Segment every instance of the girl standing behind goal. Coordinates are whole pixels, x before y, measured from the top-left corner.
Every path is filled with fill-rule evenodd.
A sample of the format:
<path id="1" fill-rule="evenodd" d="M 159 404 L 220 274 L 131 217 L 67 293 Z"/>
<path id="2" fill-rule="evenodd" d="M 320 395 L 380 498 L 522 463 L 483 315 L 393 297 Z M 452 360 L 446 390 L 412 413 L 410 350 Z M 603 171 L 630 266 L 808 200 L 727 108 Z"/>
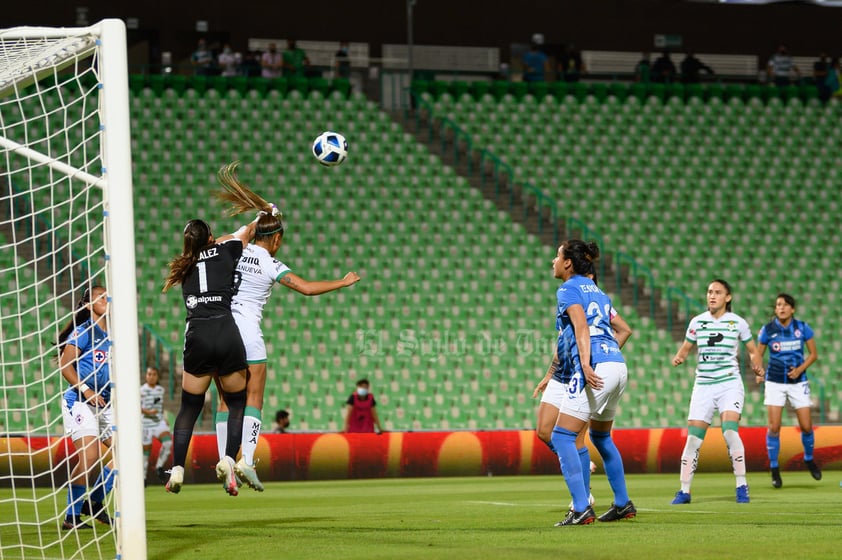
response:
<path id="1" fill-rule="evenodd" d="M 92 528 L 81 519 L 81 515 L 89 515 L 101 523 L 111 525 L 111 520 L 104 505 L 105 498 L 113 486 L 114 477 L 111 468 L 103 463 L 104 448 L 110 448 L 112 439 L 112 418 L 109 358 L 111 343 L 107 329 L 108 297 L 103 286 L 95 285 L 85 291 L 77 306 L 77 310 L 73 318 L 58 336 L 59 362 L 62 375 L 69 385 L 62 400 L 62 416 L 66 434 L 73 442 L 77 461 L 69 476 L 66 516 L 62 526 L 64 530 Z M 96 466 L 99 472 L 87 501 L 85 495 Z"/>

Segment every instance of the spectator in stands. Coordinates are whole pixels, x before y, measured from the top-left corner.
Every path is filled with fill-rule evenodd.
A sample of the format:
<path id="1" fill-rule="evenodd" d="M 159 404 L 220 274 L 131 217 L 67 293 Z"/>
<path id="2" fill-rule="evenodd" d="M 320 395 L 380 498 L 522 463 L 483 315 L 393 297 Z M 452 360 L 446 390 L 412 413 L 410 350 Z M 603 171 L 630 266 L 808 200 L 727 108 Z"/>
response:
<path id="1" fill-rule="evenodd" d="M 275 427 L 274 433 L 280 434 L 285 433 L 290 424 L 289 415 L 289 411 L 282 409 L 276 412 L 275 419 L 276 429 Z"/>
<path id="2" fill-rule="evenodd" d="M 257 51 L 247 51 L 242 61 L 241 70 L 242 75 L 249 77 L 254 77 L 261 76 L 262 71 L 261 64 L 261 53 Z"/>
<path id="3" fill-rule="evenodd" d="M 765 380 L 764 404 L 767 408 L 768 424 L 766 443 L 773 488 L 780 488 L 782 484 L 778 460 L 780 448 L 780 433 L 783 410 L 788 401 L 795 411 L 801 432 L 801 440 L 804 451 L 803 460 L 815 480 L 822 480 L 821 470 L 814 460 L 814 435 L 811 417 L 811 401 L 807 370 L 818 358 L 818 354 L 813 331 L 809 324 L 794 317 L 796 306 L 794 297 L 786 293 L 779 293 L 774 304 L 774 319 L 761 328 L 758 337 L 758 356 L 761 360 L 768 345 L 771 352 L 766 371 L 755 372 L 757 384 Z M 809 353 L 805 357 L 805 346 Z"/>
<path id="4" fill-rule="evenodd" d="M 193 66 L 195 75 L 203 75 L 205 76 L 214 74 L 214 57 L 204 38 L 200 38 L 197 43 L 197 47 L 191 56 L 191 65 Z"/>
<path id="5" fill-rule="evenodd" d="M 832 60 L 826 81 L 832 99 L 838 100 L 842 99 L 842 70 L 840 70 L 840 61 L 838 57 Z"/>
<path id="6" fill-rule="evenodd" d="M 567 44 L 564 48 L 557 65 L 559 75 L 565 82 L 578 82 L 586 71 L 582 58 L 581 53 L 573 44 Z"/>
<path id="7" fill-rule="evenodd" d="M 381 433 L 383 432 L 376 409 L 376 402 L 373 395 L 370 391 L 369 381 L 366 379 L 360 379 L 356 384 L 356 391 L 350 395 L 346 402 L 347 407 L 346 410 L 344 433 L 370 433 L 374 432 Z"/>
<path id="8" fill-rule="evenodd" d="M 539 43 L 533 41 L 528 52 L 522 56 L 523 68 L 523 81 L 528 82 L 538 82 L 545 81 L 546 74 L 549 70 L 549 61 L 547 56 L 541 49 Z"/>
<path id="9" fill-rule="evenodd" d="M 664 83 L 670 83 L 674 82 L 677 74 L 676 68 L 670 57 L 670 54 L 668 50 L 664 50 L 661 56 L 656 60 L 651 69 L 651 77 L 653 82 Z"/>
<path id="10" fill-rule="evenodd" d="M 693 53 L 687 53 L 680 65 L 682 82 L 686 84 L 694 83 L 698 83 L 701 81 L 700 74 L 701 71 L 705 71 L 710 77 L 714 75 L 713 69 L 696 58 Z"/>
<path id="11" fill-rule="evenodd" d="M 800 71 L 789 54 L 786 45 L 780 44 L 777 51 L 769 60 L 767 66 L 767 76 L 771 82 L 780 87 L 786 86 L 790 85 L 792 72 L 796 75 L 799 80 L 801 76 Z"/>
<path id="12" fill-rule="evenodd" d="M 280 76 L 283 63 L 282 55 L 277 50 L 276 42 L 269 42 L 267 51 L 263 52 L 261 56 L 260 63 L 262 69 L 261 74 L 263 78 L 276 78 Z"/>
<path id="13" fill-rule="evenodd" d="M 296 39 L 287 39 L 287 49 L 283 52 L 282 61 L 283 72 L 285 76 L 304 76 L 309 65 L 309 60 L 304 50 L 297 47 Z"/>
<path id="14" fill-rule="evenodd" d="M 635 81 L 643 83 L 648 83 L 651 78 L 651 69 L 650 54 L 647 52 L 643 52 L 642 57 L 635 67 Z"/>
<path id="15" fill-rule="evenodd" d="M 818 90 L 818 94 L 821 101 L 825 102 L 829 100 L 831 95 L 831 91 L 827 83 L 827 79 L 830 72 L 830 62 L 826 53 L 827 52 L 822 52 L 818 60 L 813 65 L 813 80 Z"/>
<path id="16" fill-rule="evenodd" d="M 349 43 L 346 41 L 341 41 L 340 46 L 334 57 L 334 62 L 335 76 L 338 78 L 346 79 L 350 78 L 351 72 L 351 62 L 349 52 Z"/>
<path id="17" fill-rule="evenodd" d="M 239 75 L 239 67 L 241 60 L 241 56 L 233 51 L 229 43 L 225 43 L 222 51 L 218 57 L 218 64 L 221 71 L 221 76 L 226 77 L 233 77 Z"/>

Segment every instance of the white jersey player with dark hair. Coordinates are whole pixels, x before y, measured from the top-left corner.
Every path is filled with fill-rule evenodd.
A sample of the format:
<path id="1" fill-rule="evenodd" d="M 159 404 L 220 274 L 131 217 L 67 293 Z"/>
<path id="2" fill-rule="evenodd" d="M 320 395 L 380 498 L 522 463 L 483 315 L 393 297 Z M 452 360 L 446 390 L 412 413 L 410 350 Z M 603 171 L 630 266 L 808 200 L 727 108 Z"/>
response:
<path id="1" fill-rule="evenodd" d="M 707 291 L 708 311 L 692 318 L 687 329 L 685 340 L 672 360 L 674 366 L 682 365 L 695 345 L 698 350 L 698 362 L 688 418 L 688 437 L 681 457 L 680 478 L 681 487 L 672 501 L 673 505 L 691 503 L 690 487 L 697 466 L 700 447 L 716 410 L 720 413 L 722 433 L 728 447 L 736 480 L 736 503 L 748 503 L 750 499 L 746 476 L 745 449 L 738 432 L 744 397 L 744 387 L 738 361 L 739 343 L 744 343 L 750 355 L 752 368 L 756 372 L 762 372 L 759 355 L 748 323 L 741 317 L 731 311 L 732 295 L 730 286 L 725 280 L 717 279 L 710 283 Z"/>
<path id="2" fill-rule="evenodd" d="M 172 437 L 163 413 L 164 389 L 159 383 L 160 372 L 156 367 L 151 366 L 146 369 L 145 377 L 146 381 L 140 388 L 142 422 L 143 470 L 145 485 L 153 439 L 158 439 L 161 445 L 156 464 L 156 476 L 165 484 L 168 478 L 164 469 L 172 448 Z"/>
<path id="3" fill-rule="evenodd" d="M 276 282 L 309 297 L 351 286 L 361 279 L 356 272 L 349 272 L 341 279 L 326 281 L 308 281 L 296 275 L 283 263 L 273 258 L 283 243 L 284 228 L 281 213 L 274 209 L 272 213 L 261 216 L 257 224 L 254 241 L 246 246 L 237 266 L 239 281 L 238 289 L 232 300 L 232 312 L 245 347 L 249 374 L 246 404 L 242 429 L 242 455 L 237 464 L 237 473 L 249 486 L 258 491 L 263 491 L 263 486 L 256 473 L 254 458 L 262 425 L 261 420 L 268 358 L 260 324 L 264 308 Z M 222 400 L 216 418 L 216 432 L 220 458 L 224 457 L 228 434 L 228 408 Z"/>

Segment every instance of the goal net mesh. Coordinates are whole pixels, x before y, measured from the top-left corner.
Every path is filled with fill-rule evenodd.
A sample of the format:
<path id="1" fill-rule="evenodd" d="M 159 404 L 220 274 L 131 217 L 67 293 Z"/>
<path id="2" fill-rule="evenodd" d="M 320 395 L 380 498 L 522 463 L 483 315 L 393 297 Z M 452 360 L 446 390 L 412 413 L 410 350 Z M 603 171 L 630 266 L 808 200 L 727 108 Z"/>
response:
<path id="1" fill-rule="evenodd" d="M 41 37 L 31 33 L 22 38 L 21 28 L 0 32 L 0 249 L 0 505 L 0 558 L 116 558 L 118 546 L 115 527 L 83 517 L 90 529 L 65 530 L 62 525 L 68 510 L 68 487 L 71 471 L 80 459 L 72 441 L 65 437 L 61 403 L 68 385 L 58 368 L 57 336 L 73 318 L 76 303 L 95 282 L 109 290 L 106 227 L 106 206 L 102 168 L 101 86 L 98 72 L 99 40 L 92 34 L 58 37 L 55 29 Z M 101 468 L 99 463 L 89 468 L 88 492 L 92 491 Z M 108 513 L 114 515 L 113 491 L 105 501 Z"/>

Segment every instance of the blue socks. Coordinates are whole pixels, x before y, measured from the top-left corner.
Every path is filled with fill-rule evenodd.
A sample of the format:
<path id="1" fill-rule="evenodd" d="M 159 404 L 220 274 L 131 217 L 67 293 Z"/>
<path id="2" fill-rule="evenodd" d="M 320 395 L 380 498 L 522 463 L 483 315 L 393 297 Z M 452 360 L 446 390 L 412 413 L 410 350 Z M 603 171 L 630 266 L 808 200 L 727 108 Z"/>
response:
<path id="1" fill-rule="evenodd" d="M 814 444 L 814 432 L 812 431 L 808 433 L 802 432 L 801 435 L 801 439 L 804 450 L 804 461 L 809 461 L 813 460 Z"/>
<path id="2" fill-rule="evenodd" d="M 581 460 L 575 442 L 577 433 L 555 426 L 551 439 L 559 457 L 560 463 L 564 478 L 573 500 L 573 509 L 577 512 L 584 512 L 589 507 L 589 493 L 584 483 Z"/>
<path id="3" fill-rule="evenodd" d="M 591 474 L 590 467 L 590 457 L 588 447 L 584 447 L 578 450 L 579 458 L 581 466 L 584 486 L 590 496 L 590 478 Z"/>
<path id="4" fill-rule="evenodd" d="M 770 463 L 770 468 L 778 468 L 779 466 L 778 460 L 780 448 L 780 436 L 772 436 L 767 433 L 766 440 L 767 452 Z M 802 443 L 804 439 L 804 435 L 802 432 Z M 806 458 L 806 443 L 805 445 L 805 460 Z M 811 456 L 812 454 L 812 445 L 811 447 Z"/>
<path id="5" fill-rule="evenodd" d="M 81 510 L 85 494 L 87 489 L 85 485 L 70 484 L 68 487 L 67 502 L 68 507 L 66 516 L 67 518 L 74 517 L 78 518 L 81 514 Z"/>
<path id="6" fill-rule="evenodd" d="M 103 467 L 94 485 L 90 495 L 91 501 L 94 503 L 103 503 L 107 495 L 112 489 L 114 482 L 114 477 L 113 470 L 107 467 Z"/>
<path id="7" fill-rule="evenodd" d="M 622 458 L 616 446 L 610 436 L 610 432 L 602 432 L 590 431 L 590 437 L 595 446 L 602 457 L 606 474 L 610 485 L 614 493 L 614 504 L 618 507 L 623 507 L 628 504 L 629 500 L 624 473 L 624 468 Z"/>

